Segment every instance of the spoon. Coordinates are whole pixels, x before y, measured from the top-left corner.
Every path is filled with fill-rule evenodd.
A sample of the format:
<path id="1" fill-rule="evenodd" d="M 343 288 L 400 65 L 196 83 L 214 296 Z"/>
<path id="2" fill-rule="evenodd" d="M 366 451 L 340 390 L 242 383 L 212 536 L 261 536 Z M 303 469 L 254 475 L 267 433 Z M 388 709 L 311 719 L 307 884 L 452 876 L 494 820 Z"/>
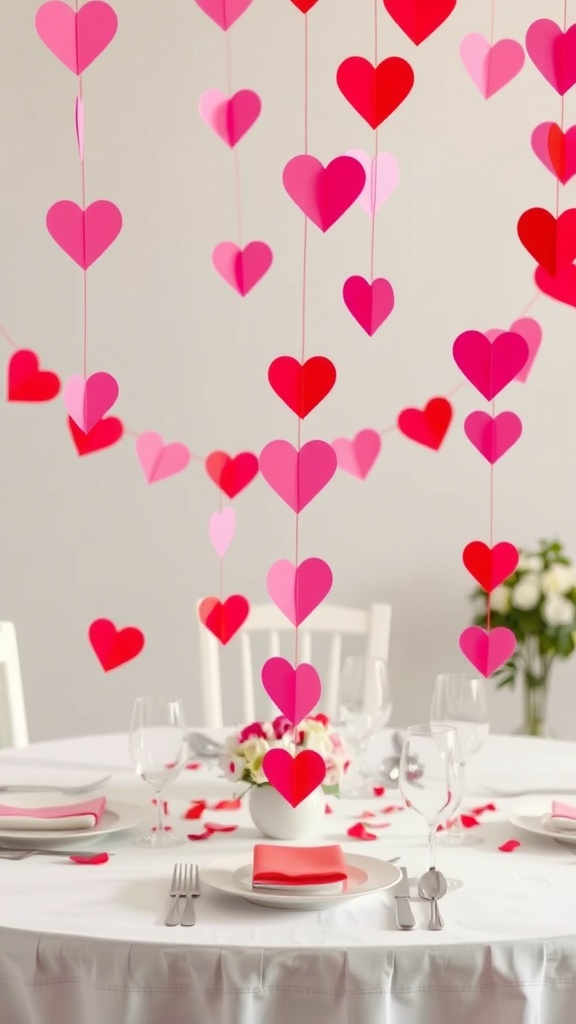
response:
<path id="1" fill-rule="evenodd" d="M 432 867 L 420 877 L 418 884 L 418 891 L 420 896 L 425 899 L 431 901 L 430 918 L 428 926 L 430 930 L 440 930 L 445 926 L 438 907 L 437 900 L 445 895 L 447 891 L 447 882 L 445 877 L 436 868 Z"/>
<path id="2" fill-rule="evenodd" d="M 192 731 L 188 733 L 187 737 L 189 746 L 193 753 L 205 759 L 217 758 L 223 753 L 224 749 L 223 745 L 213 740 L 201 733 Z"/>

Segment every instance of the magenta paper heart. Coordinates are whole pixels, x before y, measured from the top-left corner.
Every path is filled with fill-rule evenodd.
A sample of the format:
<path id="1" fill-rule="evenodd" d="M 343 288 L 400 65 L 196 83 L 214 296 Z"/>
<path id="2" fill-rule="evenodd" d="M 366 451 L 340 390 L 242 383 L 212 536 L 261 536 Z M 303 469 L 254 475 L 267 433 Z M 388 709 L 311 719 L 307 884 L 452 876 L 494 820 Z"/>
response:
<path id="1" fill-rule="evenodd" d="M 399 163 L 391 153 L 382 152 L 373 157 L 361 149 L 353 149 L 344 154 L 357 160 L 364 169 L 366 177 L 365 185 L 357 201 L 371 219 L 378 209 L 387 201 L 398 186 L 400 174 Z"/>
<path id="2" fill-rule="evenodd" d="M 520 419 L 514 412 L 502 412 L 494 418 L 484 411 L 477 411 L 468 415 L 464 423 L 464 430 L 467 437 L 474 446 L 487 460 L 491 464 L 496 463 L 519 439 L 522 433 L 522 424 Z"/>
<path id="3" fill-rule="evenodd" d="M 267 590 L 271 599 L 294 626 L 298 626 L 309 616 L 328 594 L 332 586 L 333 578 L 329 564 L 318 558 L 308 558 L 295 567 L 293 563 L 283 559 L 273 563 L 267 575 Z"/>
<path id="4" fill-rule="evenodd" d="M 42 41 L 53 54 L 68 68 L 78 76 L 100 55 L 113 39 L 117 30 L 118 20 L 114 9 L 102 0 L 91 0 L 80 8 L 77 13 L 64 0 L 50 0 L 38 9 L 35 19 L 36 31 Z"/>
<path id="5" fill-rule="evenodd" d="M 529 351 L 529 358 L 521 371 L 516 375 L 515 380 L 526 384 L 527 379 L 539 350 L 542 338 L 542 329 L 539 323 L 535 319 L 528 317 L 517 319 L 509 328 L 510 332 L 518 334 L 526 341 Z M 503 329 L 492 329 L 485 332 L 490 341 L 494 341 L 496 337 L 505 332 Z"/>
<path id="6" fill-rule="evenodd" d="M 212 252 L 212 261 L 216 270 L 225 281 L 242 296 L 246 296 L 267 272 L 272 263 L 273 257 L 272 251 L 266 243 L 259 241 L 254 241 L 249 243 L 242 249 L 233 242 L 224 242 L 217 245 Z"/>
<path id="7" fill-rule="evenodd" d="M 336 472 L 337 464 L 336 455 L 332 446 L 321 440 L 308 441 L 298 452 L 289 441 L 277 440 L 266 445 L 260 454 L 259 461 L 261 474 L 269 485 L 295 513 L 299 513 L 319 494 L 330 481 Z"/>
<path id="8" fill-rule="evenodd" d="M 506 627 L 497 627 L 489 632 L 478 626 L 470 626 L 461 633 L 459 640 L 459 645 L 462 652 L 471 663 L 484 677 L 488 677 L 501 668 L 503 664 L 511 658 L 516 648 L 516 639 L 514 633 Z"/>
<path id="9" fill-rule="evenodd" d="M 480 33 L 470 33 L 461 41 L 460 56 L 466 70 L 484 98 L 488 99 L 505 86 L 517 76 L 524 65 L 525 55 L 522 45 L 513 39 L 501 39 L 493 45 Z"/>
<path id="10" fill-rule="evenodd" d="M 69 416 L 84 433 L 88 434 L 94 427 L 112 407 L 117 399 L 119 392 L 118 384 L 115 378 L 106 372 L 96 372 L 86 379 L 78 374 L 69 378 L 63 388 L 63 397 L 65 406 Z"/>
<path id="11" fill-rule="evenodd" d="M 302 721 L 315 707 L 321 697 L 321 682 L 317 671 L 312 665 L 305 663 L 300 664 L 295 668 L 283 657 L 272 657 L 265 662 L 262 668 L 261 677 L 265 691 L 286 718 L 295 725 Z"/>
<path id="12" fill-rule="evenodd" d="M 235 146 L 254 124 L 261 112 L 261 100 L 257 93 L 251 90 L 240 90 L 229 98 L 219 90 L 214 88 L 203 92 L 199 102 L 199 111 L 204 122 L 231 148 Z"/>
<path id="13" fill-rule="evenodd" d="M 340 438 L 333 441 L 332 446 L 335 450 L 339 467 L 343 470 L 360 479 L 365 479 L 376 460 L 381 450 L 381 437 L 375 430 L 367 428 L 358 432 L 352 440 Z"/>
<path id="14" fill-rule="evenodd" d="M 565 133 L 556 122 L 545 122 L 538 125 L 532 133 L 531 144 L 534 152 L 548 170 L 564 185 L 576 174 L 576 126 L 570 127 Z M 555 140 L 560 140 L 562 154 L 559 161 L 560 165 L 554 163 L 552 156 Z"/>
<path id="15" fill-rule="evenodd" d="M 458 336 L 453 345 L 453 358 L 464 375 L 487 400 L 491 400 L 501 392 L 517 375 L 525 366 L 529 357 L 529 348 L 526 340 L 517 333 L 507 332 L 497 336 L 492 343 L 486 335 L 476 331 L 467 331 Z"/>
<path id="16" fill-rule="evenodd" d="M 165 445 L 160 434 L 150 430 L 139 435 L 136 442 L 136 450 L 137 456 L 147 481 L 151 484 L 179 473 L 186 469 L 190 461 L 190 451 L 185 445 L 179 442 L 174 442 Z"/>
<path id="17" fill-rule="evenodd" d="M 234 536 L 236 528 L 236 516 L 234 508 L 230 505 L 212 514 L 210 518 L 209 527 L 209 532 L 210 540 L 217 554 L 222 558 L 225 554 Z"/>
<path id="18" fill-rule="evenodd" d="M 544 293 L 558 301 L 576 308 L 576 265 L 570 264 L 560 269 L 557 274 L 551 275 L 542 265 L 536 268 L 534 277 L 537 287 Z"/>
<path id="19" fill-rule="evenodd" d="M 222 30 L 227 31 L 248 8 L 251 4 L 253 0 L 196 0 L 198 7 L 214 21 Z"/>
<path id="20" fill-rule="evenodd" d="M 395 298 L 393 289 L 389 281 L 383 278 L 377 278 L 370 283 L 361 276 L 351 276 L 345 282 L 343 288 L 343 300 L 349 311 L 368 335 L 372 337 L 393 310 Z"/>
<path id="21" fill-rule="evenodd" d="M 546 19 L 539 19 L 529 26 L 526 37 L 526 49 L 531 60 L 543 76 L 560 95 L 564 95 L 576 82 L 576 24 L 569 27 L 566 33 L 553 21 Z"/>
<path id="22" fill-rule="evenodd" d="M 117 237 L 122 227 L 122 216 L 117 206 L 106 200 L 95 201 L 84 210 L 73 201 L 63 200 L 54 204 L 48 211 L 46 218 L 46 227 L 54 240 L 82 269 L 88 269 L 109 247 Z"/>
<path id="23" fill-rule="evenodd" d="M 262 766 L 264 772 L 270 783 L 287 801 L 292 807 L 296 807 L 317 788 L 323 783 L 326 773 L 326 765 L 320 754 L 311 749 L 301 751 L 294 757 L 284 748 L 272 748 L 265 754 Z"/>
<path id="24" fill-rule="evenodd" d="M 360 195 L 365 185 L 366 177 L 364 169 L 358 161 L 348 156 L 341 156 L 334 159 L 324 168 L 321 162 L 311 155 L 299 155 L 290 160 L 284 168 L 283 177 L 284 188 L 290 197 L 303 212 L 325 233 L 350 207 Z"/>

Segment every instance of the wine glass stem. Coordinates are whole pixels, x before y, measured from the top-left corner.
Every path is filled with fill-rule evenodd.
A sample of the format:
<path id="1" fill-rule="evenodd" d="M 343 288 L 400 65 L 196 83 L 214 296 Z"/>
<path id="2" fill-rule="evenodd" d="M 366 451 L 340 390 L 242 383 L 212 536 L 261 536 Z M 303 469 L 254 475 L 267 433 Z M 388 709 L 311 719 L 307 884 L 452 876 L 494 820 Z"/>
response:
<path id="1" fill-rule="evenodd" d="M 429 854 L 429 868 L 435 868 L 436 833 L 437 827 L 436 823 L 433 825 L 429 826 L 428 842 Z"/>
<path id="2" fill-rule="evenodd" d="M 156 791 L 157 824 L 157 834 L 162 835 L 165 830 L 164 825 L 163 802 L 161 795 L 161 790 Z"/>

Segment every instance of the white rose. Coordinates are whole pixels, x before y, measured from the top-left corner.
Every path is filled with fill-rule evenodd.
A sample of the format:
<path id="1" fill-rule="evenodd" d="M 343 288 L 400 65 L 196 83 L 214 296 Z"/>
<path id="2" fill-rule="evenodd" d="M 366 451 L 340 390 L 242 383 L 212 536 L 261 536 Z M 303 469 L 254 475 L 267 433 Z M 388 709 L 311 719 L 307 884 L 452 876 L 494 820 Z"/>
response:
<path id="1" fill-rule="evenodd" d="M 573 567 L 560 564 L 553 566 L 542 575 L 542 589 L 545 594 L 552 595 L 561 595 L 566 593 L 576 585 L 576 574 Z"/>
<path id="2" fill-rule="evenodd" d="M 267 741 L 259 737 L 252 737 L 243 744 L 242 752 L 246 762 L 246 767 L 252 772 L 260 767 L 263 757 L 270 748 L 270 746 Z"/>
<path id="3" fill-rule="evenodd" d="M 540 599 L 540 582 L 538 577 L 533 574 L 528 574 L 520 579 L 512 591 L 511 597 L 512 605 L 521 610 L 531 610 L 536 607 Z"/>
<path id="4" fill-rule="evenodd" d="M 540 573 L 544 567 L 544 563 L 542 557 L 537 555 L 528 556 L 520 553 L 518 564 L 518 570 L 531 573 Z"/>
<path id="5" fill-rule="evenodd" d="M 499 614 L 505 615 L 510 611 L 511 605 L 511 589 L 503 584 L 493 590 L 490 599 L 490 604 L 493 611 Z"/>
<path id="6" fill-rule="evenodd" d="M 545 599 L 542 609 L 542 616 L 547 625 L 552 627 L 567 626 L 571 625 L 574 621 L 574 605 L 566 598 L 556 594 L 552 594 Z"/>

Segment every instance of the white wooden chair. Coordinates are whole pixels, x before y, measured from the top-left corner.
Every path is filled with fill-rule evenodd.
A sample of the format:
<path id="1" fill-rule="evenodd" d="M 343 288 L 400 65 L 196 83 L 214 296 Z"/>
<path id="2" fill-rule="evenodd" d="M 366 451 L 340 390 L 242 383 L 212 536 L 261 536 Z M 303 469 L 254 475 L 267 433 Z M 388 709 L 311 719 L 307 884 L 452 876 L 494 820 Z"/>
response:
<path id="1" fill-rule="evenodd" d="M 365 654 L 388 660 L 392 607 L 388 604 L 373 604 L 366 610 L 333 605 L 322 605 L 309 616 L 299 630 L 298 661 L 312 662 L 312 635 L 323 635 L 330 638 L 327 672 L 322 673 L 322 708 L 332 718 L 337 712 L 338 687 L 342 657 L 342 641 L 344 637 L 365 638 Z M 281 654 L 281 635 L 295 629 L 274 604 L 253 605 L 239 636 L 241 651 L 241 721 L 246 722 L 255 721 L 255 679 L 251 638 L 258 633 L 268 633 L 268 658 Z M 199 620 L 201 680 L 202 722 L 203 727 L 216 728 L 229 723 L 223 717 L 220 654 L 221 644 Z"/>
<path id="2" fill-rule="evenodd" d="M 28 732 L 26 711 L 15 627 L 12 622 L 0 621 L 0 747 L 24 747 L 28 745 Z"/>

